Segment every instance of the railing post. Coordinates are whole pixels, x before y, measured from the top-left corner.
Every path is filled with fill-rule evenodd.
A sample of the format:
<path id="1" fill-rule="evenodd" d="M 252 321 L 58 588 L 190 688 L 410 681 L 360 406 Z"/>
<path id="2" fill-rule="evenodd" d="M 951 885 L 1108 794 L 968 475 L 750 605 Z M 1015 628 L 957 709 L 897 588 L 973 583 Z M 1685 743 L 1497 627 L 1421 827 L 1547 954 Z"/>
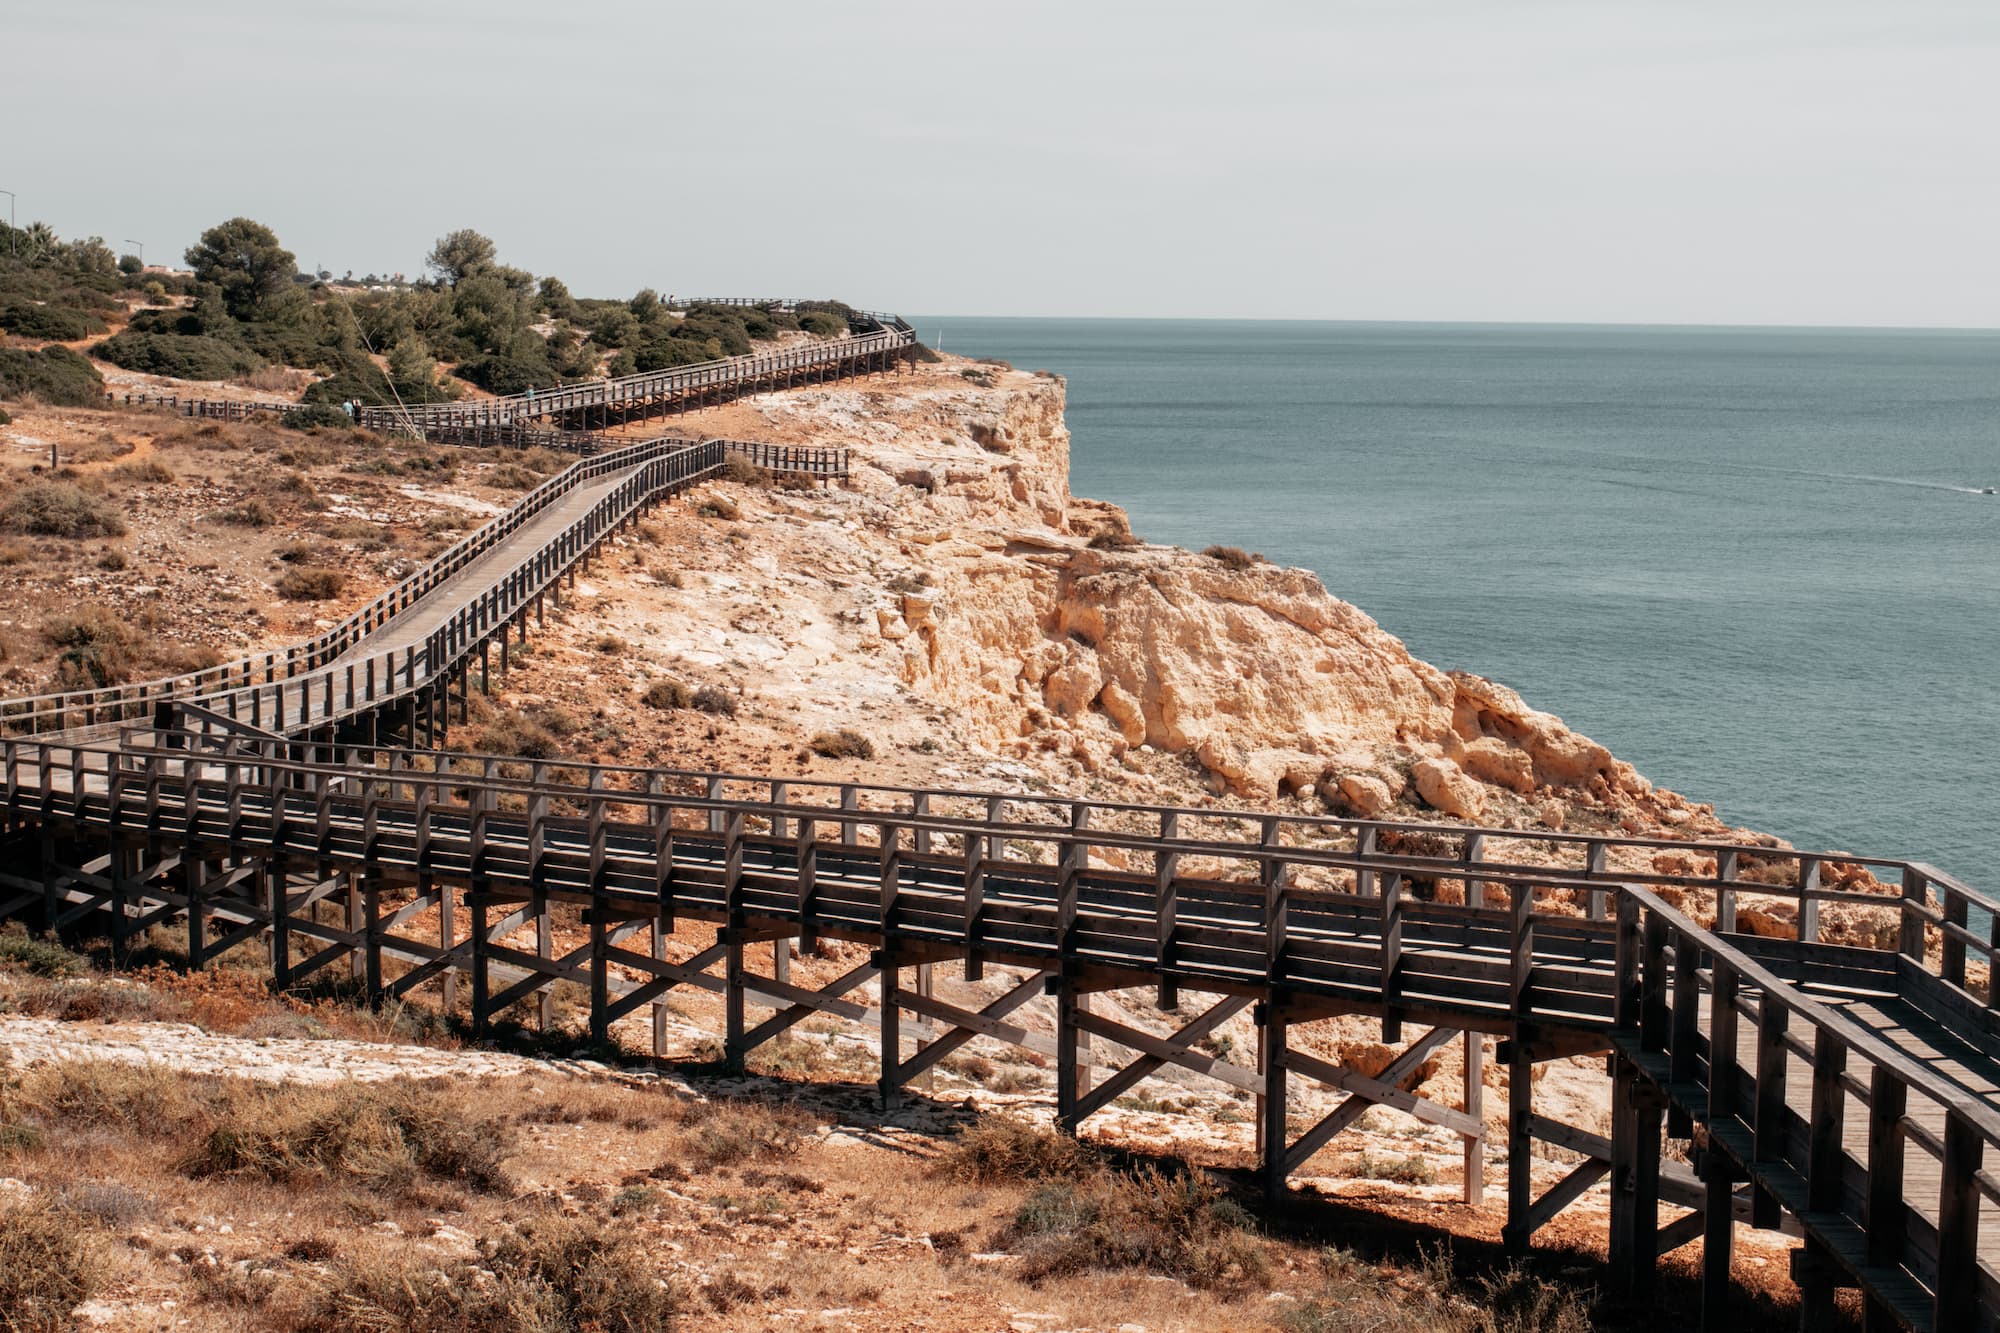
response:
<path id="1" fill-rule="evenodd" d="M 1980 1322 L 1978 1238 L 1982 1191 L 1979 1180 L 1985 1142 L 1977 1127 L 1957 1107 L 1947 1108 L 1942 1162 L 1938 1227 L 1939 1249 L 1934 1328 L 1941 1330 L 1972 1329 Z"/>
<path id="2" fill-rule="evenodd" d="M 1927 877 L 1913 866 L 1906 866 L 1903 870 L 1898 951 L 1904 956 L 1910 958 L 1921 966 L 1925 957 L 1925 921 L 1916 909 L 1927 906 Z"/>

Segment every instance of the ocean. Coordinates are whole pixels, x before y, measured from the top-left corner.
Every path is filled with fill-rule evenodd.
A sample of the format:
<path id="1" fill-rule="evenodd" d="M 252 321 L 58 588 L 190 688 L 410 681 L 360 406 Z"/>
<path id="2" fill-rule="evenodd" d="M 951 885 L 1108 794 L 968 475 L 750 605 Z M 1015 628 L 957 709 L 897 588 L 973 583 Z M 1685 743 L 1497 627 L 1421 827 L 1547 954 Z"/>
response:
<path id="1" fill-rule="evenodd" d="M 1238 545 L 1313 571 L 1433 664 L 1490 675 L 1607 746 L 1656 782 L 1715 804 L 1722 818 L 1812 847 L 1927 860 L 1989 891 L 2000 891 L 2000 494 L 2000 380 L 2000 332 L 924 317 L 916 321 L 925 342 L 1067 376 L 1074 492 L 1124 505 L 1142 537 L 1185 546 Z"/>

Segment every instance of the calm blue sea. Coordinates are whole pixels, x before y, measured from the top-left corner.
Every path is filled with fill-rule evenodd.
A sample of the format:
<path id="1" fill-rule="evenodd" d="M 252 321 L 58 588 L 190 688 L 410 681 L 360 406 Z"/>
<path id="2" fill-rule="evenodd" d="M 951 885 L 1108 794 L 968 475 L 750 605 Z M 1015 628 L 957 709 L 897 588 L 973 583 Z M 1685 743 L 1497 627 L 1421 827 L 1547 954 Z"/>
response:
<path id="1" fill-rule="evenodd" d="M 1928 859 L 1988 890 L 2000 889 L 2000 496 L 1979 493 L 2000 483 L 2000 332 L 940 318 L 918 320 L 925 341 L 1067 375 L 1075 492 L 1124 504 L 1146 538 L 1188 546 L 1237 544 L 1312 570 L 1432 663 L 1492 675 L 1603 743 L 1656 781 L 1717 805 L 1723 817 L 1809 845 Z"/>

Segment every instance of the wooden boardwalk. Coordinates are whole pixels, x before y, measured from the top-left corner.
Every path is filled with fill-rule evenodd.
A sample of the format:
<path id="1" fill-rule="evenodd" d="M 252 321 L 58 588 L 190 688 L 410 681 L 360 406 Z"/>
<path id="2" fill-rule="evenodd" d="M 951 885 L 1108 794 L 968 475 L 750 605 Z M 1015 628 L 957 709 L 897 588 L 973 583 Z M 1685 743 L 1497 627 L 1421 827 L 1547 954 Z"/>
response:
<path id="1" fill-rule="evenodd" d="M 1058 1121 L 1069 1129 L 1168 1066 L 1213 1078 L 1256 1098 L 1263 1183 L 1272 1194 L 1371 1105 L 1387 1105 L 1459 1135 L 1469 1200 L 1483 1191 L 1482 1068 L 1492 1038 L 1508 1068 L 1507 1237 L 1515 1246 L 1608 1176 L 1615 1268 L 1642 1285 L 1663 1251 L 1703 1241 L 1706 1324 L 1727 1328 L 1733 1226 L 1785 1226 L 1806 1239 L 1795 1268 L 1809 1325 L 1829 1321 L 1837 1288 L 1860 1287 L 1874 1321 L 1943 1330 L 1993 1327 L 2000 1304 L 2000 1233 L 1983 1222 L 2000 1189 L 1985 1159 L 2000 1137 L 2000 1015 L 1987 984 L 1994 944 L 1967 923 L 2000 905 L 1923 863 L 1732 845 L 1135 805 L 1044 796 L 515 760 L 446 749 L 451 720 L 601 543 L 740 453 L 775 469 L 833 478 L 846 470 L 840 451 L 664 438 L 623 447 L 577 443 L 584 459 L 380 598 L 308 644 L 169 680 L 0 703 L 0 911 L 60 932 L 108 934 L 115 954 L 151 928 L 184 928 L 193 966 L 240 947 L 261 950 L 281 988 L 343 967 L 375 998 L 430 991 L 482 1031 L 527 1004 L 546 1023 L 556 986 L 584 991 L 593 1034 L 649 1013 L 659 1051 L 668 993 L 686 985 L 721 994 L 731 1064 L 813 1015 L 880 1025 L 886 1102 L 975 1037 L 1018 1043 L 1054 1056 Z M 1578 1054 L 1609 1055 L 1610 1135 L 1536 1112 L 1533 1065 Z M 1318 1058 L 1292 1030 L 1357 1013 L 1376 1019 L 1398 1055 L 1371 1075 Z M 815 990 L 792 983 L 789 957 L 824 938 L 866 944 L 868 960 Z M 1875 910 L 1887 948 L 1859 949 L 1821 942 L 1818 913 L 1830 901 Z M 939 998 L 937 966 L 1020 972 L 980 1007 Z M 1092 1009 L 1093 994 L 1142 989 L 1175 1018 L 1165 1036 Z M 1425 1060 L 1450 1041 L 1464 1042 L 1466 1080 L 1454 1099 L 1412 1085 Z M 1220 1023 L 1248 1009 L 1260 1036 L 1255 1059 L 1226 1059 L 1204 1044 Z M 1345 1094 L 1336 1109 L 1302 1131 L 1288 1116 L 1290 1089 L 1307 1080 Z M 1797 938 L 1763 939 L 1735 929 L 1743 908 L 1789 906 Z M 1823 867 L 1860 865 L 1902 891 L 1888 898 L 1823 886 Z M 1581 1157 L 1560 1182 L 1536 1196 L 1529 1165 L 1537 1141 Z M 1685 876 L 1618 870 L 1668 848 L 1714 870 Z M 668 957 L 677 925 L 712 925 L 715 943 L 689 958 Z M 1053 1039 L 1018 1014 L 1040 996 L 1054 1002 Z M 437 432 L 521 429 L 510 422 L 438 421 Z M 1670 904 L 1713 902 L 1712 929 Z M 558 913 L 587 939 L 559 953 Z M 1665 1140 L 1686 1141 L 1690 1170 L 1663 1154 Z M 544 408 L 560 422 L 604 401 Z"/>

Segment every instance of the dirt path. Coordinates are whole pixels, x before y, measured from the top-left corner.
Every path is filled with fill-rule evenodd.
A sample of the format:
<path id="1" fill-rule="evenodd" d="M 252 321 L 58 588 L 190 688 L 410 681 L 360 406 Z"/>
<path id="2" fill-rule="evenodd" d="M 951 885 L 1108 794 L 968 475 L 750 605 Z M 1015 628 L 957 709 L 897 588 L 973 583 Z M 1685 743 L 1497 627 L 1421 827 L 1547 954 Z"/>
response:
<path id="1" fill-rule="evenodd" d="M 477 1049 L 453 1051 L 419 1046 L 332 1039 L 256 1038 L 211 1034 L 192 1024 L 145 1022 L 86 1024 L 38 1018 L 0 1018 L 0 1052 L 17 1067 L 84 1059 L 134 1065 L 154 1065 L 189 1074 L 243 1077 L 262 1081 L 319 1084 L 348 1081 L 377 1082 L 403 1077 L 517 1077 L 524 1076 L 599 1077 L 613 1074 L 609 1067 L 590 1061 L 537 1059 Z"/>

